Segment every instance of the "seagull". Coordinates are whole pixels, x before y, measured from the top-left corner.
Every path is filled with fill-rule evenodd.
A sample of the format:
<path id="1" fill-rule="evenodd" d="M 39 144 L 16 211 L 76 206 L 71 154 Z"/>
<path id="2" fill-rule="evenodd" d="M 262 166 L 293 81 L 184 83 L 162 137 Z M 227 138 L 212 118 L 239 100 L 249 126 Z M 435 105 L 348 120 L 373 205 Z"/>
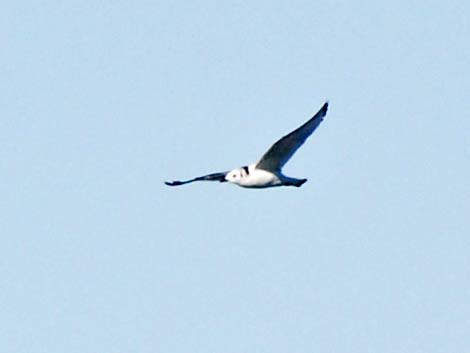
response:
<path id="1" fill-rule="evenodd" d="M 291 186 L 300 187 L 308 180 L 294 178 L 283 175 L 281 171 L 283 167 L 299 148 L 321 123 L 327 112 L 328 106 L 327 101 L 318 112 L 309 120 L 301 126 L 283 137 L 273 144 L 257 163 L 237 168 L 227 172 L 214 173 L 183 181 L 164 182 L 169 186 L 178 186 L 198 181 L 210 181 L 229 182 L 245 188 L 265 188 L 279 186 Z"/>

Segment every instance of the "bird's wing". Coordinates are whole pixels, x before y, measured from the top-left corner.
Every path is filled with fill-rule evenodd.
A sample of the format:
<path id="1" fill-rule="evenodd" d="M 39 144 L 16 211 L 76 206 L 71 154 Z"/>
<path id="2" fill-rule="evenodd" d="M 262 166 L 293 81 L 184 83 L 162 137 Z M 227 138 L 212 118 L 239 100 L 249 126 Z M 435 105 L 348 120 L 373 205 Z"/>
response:
<path id="1" fill-rule="evenodd" d="M 274 172 L 279 172 L 285 164 L 293 155 L 297 150 L 314 131 L 322 121 L 327 112 L 328 106 L 328 102 L 326 102 L 320 110 L 309 120 L 304 124 L 295 130 L 280 139 L 262 156 L 261 160 L 257 163 L 256 168 Z"/>
<path id="2" fill-rule="evenodd" d="M 226 181 L 225 177 L 228 172 L 219 172 L 221 173 L 216 173 L 210 174 L 203 176 L 197 177 L 189 180 L 183 181 L 179 181 L 165 182 L 166 185 L 171 186 L 178 186 L 197 181 L 217 181 L 224 182 Z"/>

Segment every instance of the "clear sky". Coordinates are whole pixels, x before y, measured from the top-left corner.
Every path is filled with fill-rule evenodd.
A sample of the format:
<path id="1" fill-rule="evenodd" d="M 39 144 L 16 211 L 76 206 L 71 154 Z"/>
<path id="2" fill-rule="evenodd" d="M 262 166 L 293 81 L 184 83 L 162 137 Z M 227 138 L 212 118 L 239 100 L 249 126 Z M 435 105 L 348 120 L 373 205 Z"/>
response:
<path id="1" fill-rule="evenodd" d="M 65 1 L 3 1 L 0 13 L 0 140 L 0 351 L 10 353 L 253 352 L 442 353 L 470 351 L 470 3 L 466 1 L 263 1 L 255 2 L 187 1 Z M 331 105 L 326 119 L 285 168 L 285 174 L 310 180 L 300 188 L 249 190 L 221 183 L 197 183 L 173 189 L 164 185 L 163 181 L 222 171 L 255 162 L 274 141 L 306 121 L 328 99 Z"/>

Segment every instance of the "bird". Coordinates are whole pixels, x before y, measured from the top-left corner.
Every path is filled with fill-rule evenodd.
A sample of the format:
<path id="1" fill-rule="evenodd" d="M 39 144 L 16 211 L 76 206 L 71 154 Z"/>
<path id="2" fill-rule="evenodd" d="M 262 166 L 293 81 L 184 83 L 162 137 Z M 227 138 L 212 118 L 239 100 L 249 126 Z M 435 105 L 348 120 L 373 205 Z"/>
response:
<path id="1" fill-rule="evenodd" d="M 169 186 L 178 186 L 198 181 L 215 181 L 232 183 L 245 188 L 265 188 L 281 186 L 289 186 L 300 187 L 308 180 L 304 178 L 300 179 L 286 176 L 282 172 L 282 168 L 307 139 L 316 129 L 323 120 L 326 115 L 328 108 L 328 102 L 327 100 L 317 113 L 301 126 L 281 138 L 268 149 L 257 163 L 248 165 L 228 171 L 209 174 L 191 179 L 182 181 L 178 180 L 164 183 Z"/>

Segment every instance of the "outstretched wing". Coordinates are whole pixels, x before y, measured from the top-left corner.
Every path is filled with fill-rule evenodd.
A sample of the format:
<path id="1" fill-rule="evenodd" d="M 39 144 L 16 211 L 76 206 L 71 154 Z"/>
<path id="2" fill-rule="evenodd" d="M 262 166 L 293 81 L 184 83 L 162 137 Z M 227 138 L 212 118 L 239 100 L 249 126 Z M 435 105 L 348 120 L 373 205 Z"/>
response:
<path id="1" fill-rule="evenodd" d="M 210 174 L 203 176 L 197 177 L 189 180 L 183 181 L 179 181 L 165 182 L 166 185 L 171 186 L 177 186 L 186 184 L 197 181 L 217 181 L 224 182 L 226 181 L 225 177 L 227 173 L 228 172 L 219 172 L 221 173 L 216 173 Z"/>
<path id="2" fill-rule="evenodd" d="M 276 142 L 263 156 L 256 166 L 256 168 L 274 172 L 279 172 L 285 164 L 305 141 L 314 131 L 322 121 L 327 112 L 328 106 L 328 101 L 323 106 L 311 119 L 301 126 Z"/>

